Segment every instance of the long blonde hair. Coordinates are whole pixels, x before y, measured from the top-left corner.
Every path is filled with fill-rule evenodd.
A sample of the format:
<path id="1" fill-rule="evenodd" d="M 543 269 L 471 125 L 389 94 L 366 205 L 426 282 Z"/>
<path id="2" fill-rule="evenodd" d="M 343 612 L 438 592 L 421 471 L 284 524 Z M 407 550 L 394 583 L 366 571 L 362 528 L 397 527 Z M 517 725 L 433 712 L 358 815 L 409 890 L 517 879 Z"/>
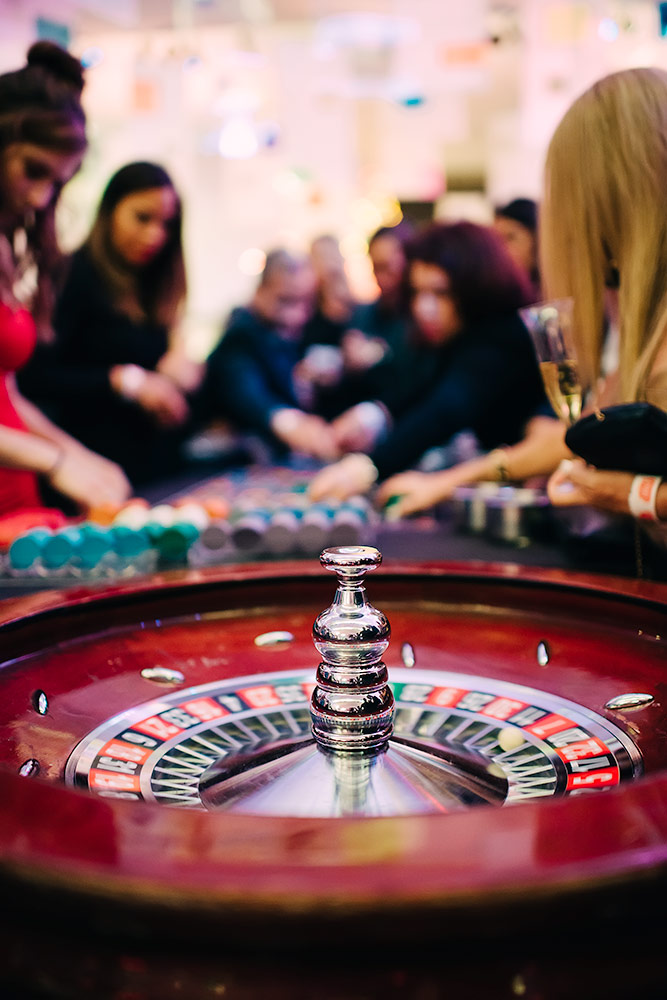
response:
<path id="1" fill-rule="evenodd" d="M 645 398 L 647 383 L 656 354 L 667 333 L 667 72 L 651 68 L 638 68 L 614 73 L 600 80 L 575 101 L 558 126 L 547 152 L 540 244 L 545 293 L 548 298 L 574 297 L 574 331 L 585 383 L 591 386 L 599 373 L 603 338 L 605 286 L 618 275 L 620 331 L 619 384 L 621 401 Z"/>

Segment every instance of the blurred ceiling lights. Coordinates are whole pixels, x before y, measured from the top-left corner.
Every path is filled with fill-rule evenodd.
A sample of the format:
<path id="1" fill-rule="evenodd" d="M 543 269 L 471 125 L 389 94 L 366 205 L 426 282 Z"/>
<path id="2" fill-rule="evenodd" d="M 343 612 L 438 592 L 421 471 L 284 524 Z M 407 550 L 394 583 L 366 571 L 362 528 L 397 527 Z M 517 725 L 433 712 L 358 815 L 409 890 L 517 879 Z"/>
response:
<path id="1" fill-rule="evenodd" d="M 237 23 L 264 23 L 268 21 L 312 21 L 338 19 L 341 24 L 347 19 L 377 17 L 386 24 L 397 24 L 418 15 L 419 8 L 424 6 L 424 0 L 346 0 L 69 0 L 68 7 L 73 11 L 76 30 L 84 32 L 106 29 L 138 29 L 149 30 L 178 27 L 204 27 L 213 25 Z M 516 16 L 525 0 L 487 0 L 486 6 L 492 35 L 505 36 L 516 31 Z M 451 15 L 460 11 L 459 0 L 431 0 L 431 10 L 443 13 L 442 17 L 449 20 Z"/>

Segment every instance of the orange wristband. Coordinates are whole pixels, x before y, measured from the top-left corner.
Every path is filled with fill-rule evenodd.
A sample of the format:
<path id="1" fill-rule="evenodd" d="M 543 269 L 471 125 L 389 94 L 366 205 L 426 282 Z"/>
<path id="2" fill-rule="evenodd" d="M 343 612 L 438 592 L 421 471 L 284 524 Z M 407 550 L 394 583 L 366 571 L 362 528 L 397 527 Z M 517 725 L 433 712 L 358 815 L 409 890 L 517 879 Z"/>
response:
<path id="1" fill-rule="evenodd" d="M 634 517 L 646 520 L 657 521 L 656 500 L 658 490 L 662 481 L 661 477 L 646 475 L 637 475 L 633 479 L 628 500 L 629 510 Z"/>

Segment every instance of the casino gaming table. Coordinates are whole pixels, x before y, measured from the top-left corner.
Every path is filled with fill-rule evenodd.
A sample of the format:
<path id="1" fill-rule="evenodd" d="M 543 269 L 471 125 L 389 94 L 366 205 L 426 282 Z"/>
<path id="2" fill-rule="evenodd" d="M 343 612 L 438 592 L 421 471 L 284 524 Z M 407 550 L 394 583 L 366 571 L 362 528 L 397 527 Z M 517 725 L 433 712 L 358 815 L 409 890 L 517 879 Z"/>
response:
<path id="1" fill-rule="evenodd" d="M 459 997 L 663 996 L 667 974 L 664 951 L 667 838 L 667 585 L 511 565 L 387 561 L 368 581 L 368 596 L 391 622 L 391 641 L 384 656 L 396 704 L 394 734 L 431 752 L 459 775 L 443 804 L 398 815 L 360 815 L 344 806 L 334 815 L 264 814 L 221 808 L 207 781 L 219 758 L 233 759 L 272 739 L 307 737 L 318 654 L 310 636 L 314 618 L 333 600 L 334 582 L 315 560 L 168 572 L 137 580 L 23 595 L 1 604 L 0 875 L 4 948 L 0 978 L 7 997 L 169 998 Z M 486 784 L 476 781 L 475 768 L 492 776 Z"/>

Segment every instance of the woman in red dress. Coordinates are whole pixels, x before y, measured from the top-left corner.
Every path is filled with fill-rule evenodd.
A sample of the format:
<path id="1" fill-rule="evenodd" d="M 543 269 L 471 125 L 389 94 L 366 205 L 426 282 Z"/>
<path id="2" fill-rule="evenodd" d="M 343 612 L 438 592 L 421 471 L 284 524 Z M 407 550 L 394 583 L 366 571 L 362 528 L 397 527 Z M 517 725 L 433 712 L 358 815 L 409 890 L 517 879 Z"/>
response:
<path id="1" fill-rule="evenodd" d="M 39 490 L 39 476 L 83 509 L 105 502 L 123 502 L 130 490 L 121 468 L 87 449 L 55 426 L 17 391 L 13 374 L 30 358 L 39 332 L 48 335 L 49 321 L 60 264 L 55 235 L 54 216 L 60 189 L 79 168 L 86 146 L 85 119 L 80 100 L 83 77 L 80 63 L 59 47 L 43 41 L 30 47 L 26 67 L 0 76 L 0 516 L 35 510 L 35 523 L 58 523 L 58 514 L 44 509 Z"/>

